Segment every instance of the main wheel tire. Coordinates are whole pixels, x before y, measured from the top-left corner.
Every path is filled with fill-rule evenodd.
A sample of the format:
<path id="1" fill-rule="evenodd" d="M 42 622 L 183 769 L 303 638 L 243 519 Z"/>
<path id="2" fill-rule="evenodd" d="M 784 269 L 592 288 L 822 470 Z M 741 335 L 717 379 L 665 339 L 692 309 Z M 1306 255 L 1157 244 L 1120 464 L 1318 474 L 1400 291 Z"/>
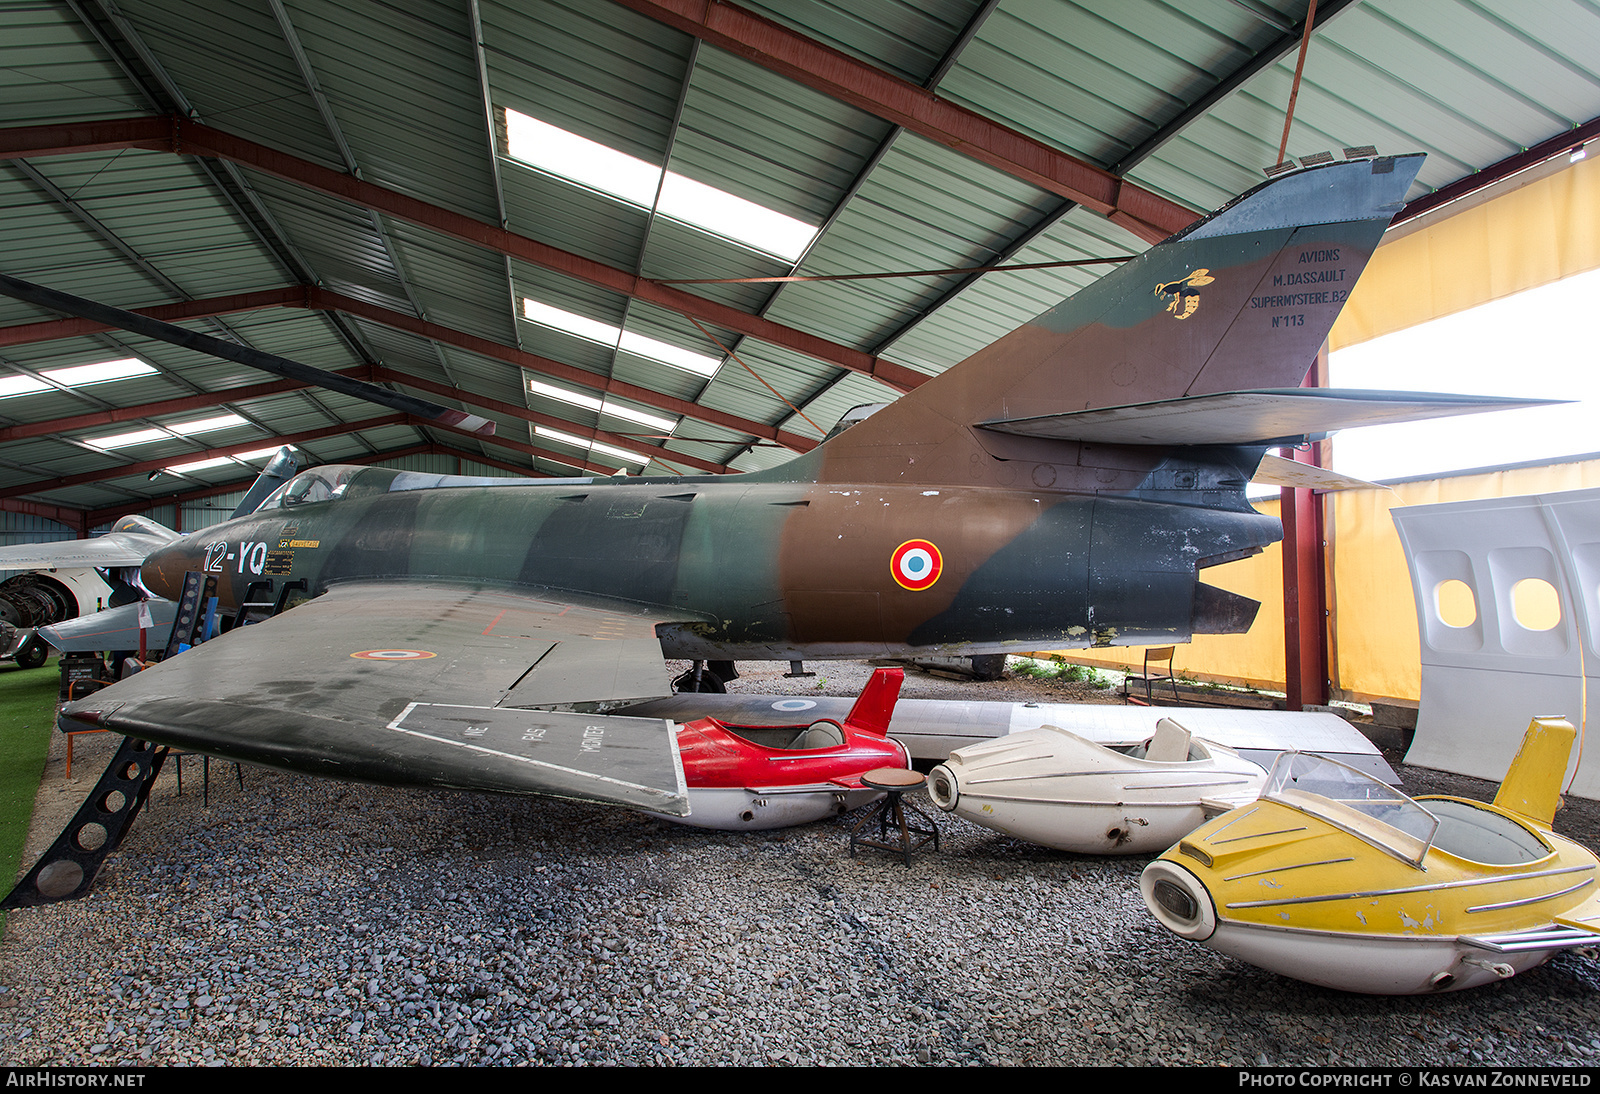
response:
<path id="1" fill-rule="evenodd" d="M 48 659 L 49 653 L 47 645 L 36 637 L 29 637 L 15 654 L 15 661 L 22 669 L 35 669 L 44 665 Z"/>
<path id="2" fill-rule="evenodd" d="M 727 692 L 721 679 L 709 670 L 703 670 L 697 679 L 692 669 L 672 681 L 677 693 L 699 693 L 722 694 Z"/>

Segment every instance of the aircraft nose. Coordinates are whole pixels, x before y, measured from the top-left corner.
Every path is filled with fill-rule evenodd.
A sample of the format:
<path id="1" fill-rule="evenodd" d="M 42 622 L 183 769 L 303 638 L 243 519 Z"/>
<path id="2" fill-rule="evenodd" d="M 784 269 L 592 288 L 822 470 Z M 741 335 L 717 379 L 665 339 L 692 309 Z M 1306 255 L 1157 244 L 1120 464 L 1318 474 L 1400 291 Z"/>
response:
<path id="1" fill-rule="evenodd" d="M 1164 859 L 1155 859 L 1147 866 L 1141 875 L 1141 892 L 1148 909 L 1163 926 L 1181 937 L 1202 942 L 1211 937 L 1218 925 L 1215 904 L 1204 883 L 1188 870 Z"/>
<path id="2" fill-rule="evenodd" d="M 928 792 L 931 798 L 940 809 L 948 812 L 954 810 L 960 798 L 959 782 L 954 772 L 943 763 L 933 768 L 929 776 Z"/>
<path id="3" fill-rule="evenodd" d="M 204 570 L 205 547 L 186 538 L 160 548 L 148 556 L 141 569 L 140 580 L 149 592 L 174 601 L 180 599 L 185 576 L 190 570 Z"/>

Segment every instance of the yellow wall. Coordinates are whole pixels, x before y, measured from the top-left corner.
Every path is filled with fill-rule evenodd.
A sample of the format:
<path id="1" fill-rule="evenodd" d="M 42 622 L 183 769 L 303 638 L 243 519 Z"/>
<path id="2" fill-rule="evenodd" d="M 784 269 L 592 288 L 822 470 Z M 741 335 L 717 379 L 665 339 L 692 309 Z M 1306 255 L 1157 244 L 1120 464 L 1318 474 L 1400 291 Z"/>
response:
<path id="1" fill-rule="evenodd" d="M 1600 267 L 1600 156 L 1592 156 L 1579 163 L 1419 229 L 1396 228 L 1377 250 L 1330 333 L 1329 348 L 1335 350 Z"/>
<path id="2" fill-rule="evenodd" d="M 1600 487 L 1600 460 L 1585 461 L 1404 483 L 1389 489 L 1350 490 L 1324 496 L 1328 547 L 1330 618 L 1329 657 L 1335 697 L 1352 699 L 1395 698 L 1417 701 L 1420 697 L 1420 647 L 1414 597 L 1404 554 L 1389 508 Z M 1203 581 L 1259 600 L 1263 607 L 1246 635 L 1202 636 L 1176 649 L 1172 667 L 1180 676 L 1282 691 L 1284 687 L 1281 547 L 1276 545 L 1260 555 L 1201 572 Z M 1142 667 L 1143 649 L 1064 650 L 1058 655 L 1075 663 L 1118 669 Z M 1277 502 L 1256 503 L 1260 512 L 1278 515 Z"/>

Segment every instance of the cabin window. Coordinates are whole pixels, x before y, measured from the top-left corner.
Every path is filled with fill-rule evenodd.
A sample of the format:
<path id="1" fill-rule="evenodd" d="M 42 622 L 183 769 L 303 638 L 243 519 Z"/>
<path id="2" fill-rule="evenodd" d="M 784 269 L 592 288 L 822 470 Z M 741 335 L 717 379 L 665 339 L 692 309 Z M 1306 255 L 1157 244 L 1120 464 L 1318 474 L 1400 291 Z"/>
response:
<path id="1" fill-rule="evenodd" d="M 1476 599 L 1471 587 L 1461 580 L 1450 579 L 1438 583 L 1434 590 L 1435 609 L 1440 621 L 1450 628 L 1460 629 L 1470 627 L 1477 619 Z"/>

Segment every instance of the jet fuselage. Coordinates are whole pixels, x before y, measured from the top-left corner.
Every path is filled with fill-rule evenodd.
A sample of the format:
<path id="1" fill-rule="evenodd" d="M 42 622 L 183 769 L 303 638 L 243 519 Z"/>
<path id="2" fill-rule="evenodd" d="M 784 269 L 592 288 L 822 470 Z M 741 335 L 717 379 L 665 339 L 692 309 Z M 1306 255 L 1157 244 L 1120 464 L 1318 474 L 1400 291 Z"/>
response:
<path id="1" fill-rule="evenodd" d="M 1278 538 L 1277 522 L 1245 508 L 1222 510 L 1133 498 L 977 487 L 775 481 L 760 475 L 698 479 L 573 481 L 392 490 L 393 470 L 351 467 L 343 495 L 333 500 L 280 504 L 193 534 L 153 554 L 142 572 L 147 589 L 175 599 L 187 570 L 215 573 L 223 605 L 237 605 L 252 581 L 304 582 L 313 596 L 340 581 L 371 578 L 448 580 L 601 595 L 669 610 L 684 621 L 659 628 L 667 657 L 773 659 L 856 657 L 934 649 L 965 652 L 1187 639 L 1198 619 L 1196 565 L 1253 552 Z"/>

